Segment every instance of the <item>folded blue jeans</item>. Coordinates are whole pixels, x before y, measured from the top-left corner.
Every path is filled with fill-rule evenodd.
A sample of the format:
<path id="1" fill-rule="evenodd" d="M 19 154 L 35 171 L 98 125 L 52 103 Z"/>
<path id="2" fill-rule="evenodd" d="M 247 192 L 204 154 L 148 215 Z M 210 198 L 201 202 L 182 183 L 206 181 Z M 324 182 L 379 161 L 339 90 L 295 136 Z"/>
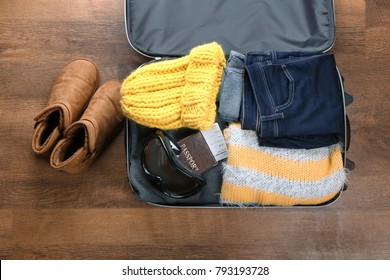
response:
<path id="1" fill-rule="evenodd" d="M 344 134 L 344 104 L 341 83 L 333 54 L 298 52 L 273 52 L 269 53 L 247 53 L 245 71 L 243 96 L 241 110 L 241 123 L 243 129 L 256 130 L 258 133 L 260 145 L 290 148 L 315 148 L 332 145 L 340 141 L 340 136 Z"/>
<path id="2" fill-rule="evenodd" d="M 240 114 L 241 103 L 243 91 L 243 76 L 245 64 L 245 55 L 234 51 L 231 51 L 226 67 L 224 67 L 221 86 L 219 95 L 219 99 L 218 114 L 221 119 L 227 122 L 235 122 L 239 120 Z"/>

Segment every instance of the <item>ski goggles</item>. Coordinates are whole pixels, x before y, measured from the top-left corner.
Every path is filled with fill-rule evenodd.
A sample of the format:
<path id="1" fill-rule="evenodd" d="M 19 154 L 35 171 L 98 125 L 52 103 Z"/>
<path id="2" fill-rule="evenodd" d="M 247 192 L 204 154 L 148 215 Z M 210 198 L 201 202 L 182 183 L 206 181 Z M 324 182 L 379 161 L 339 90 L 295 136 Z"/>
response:
<path id="1" fill-rule="evenodd" d="M 157 130 L 147 141 L 142 154 L 142 164 L 144 172 L 152 179 L 164 194 L 170 197 L 177 198 L 184 198 L 193 195 L 199 191 L 206 182 L 204 178 L 199 174 L 191 170 L 180 161 L 179 157 L 181 150 L 178 144 L 170 138 L 167 134 L 160 130 Z"/>

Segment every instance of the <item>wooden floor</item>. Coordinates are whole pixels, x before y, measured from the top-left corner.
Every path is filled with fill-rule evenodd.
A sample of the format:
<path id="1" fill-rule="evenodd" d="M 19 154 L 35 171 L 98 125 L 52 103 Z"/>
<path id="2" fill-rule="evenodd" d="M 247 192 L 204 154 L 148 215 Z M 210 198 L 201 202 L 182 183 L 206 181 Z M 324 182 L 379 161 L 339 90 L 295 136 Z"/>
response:
<path id="1" fill-rule="evenodd" d="M 46 159 L 35 155 L 31 148 L 34 116 L 44 107 L 54 79 L 61 68 L 71 60 L 78 57 L 88 57 L 98 65 L 102 82 L 111 79 L 122 79 L 146 59 L 134 51 L 127 42 L 124 26 L 123 1 L 45 0 L 24 1 L 18 0 L 0 0 L 0 7 L 0 202 L 0 259 L 390 259 L 390 51 L 390 0 L 336 0 L 337 39 L 333 49 L 339 67 L 345 78 L 345 87 L 356 99 L 348 109 L 352 125 L 352 144 L 348 157 L 356 162 L 356 168 L 349 176 L 349 188 L 336 203 L 323 208 L 297 209 L 173 209 L 155 207 L 139 202 L 130 191 L 126 176 L 123 130 L 88 171 L 82 175 L 70 175 L 53 170 Z"/>

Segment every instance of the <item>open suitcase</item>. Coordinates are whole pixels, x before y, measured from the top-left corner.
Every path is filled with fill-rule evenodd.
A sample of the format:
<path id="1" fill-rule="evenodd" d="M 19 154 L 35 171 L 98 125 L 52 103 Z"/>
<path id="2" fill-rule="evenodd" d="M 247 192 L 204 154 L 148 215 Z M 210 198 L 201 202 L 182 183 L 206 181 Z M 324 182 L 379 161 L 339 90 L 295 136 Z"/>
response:
<path id="1" fill-rule="evenodd" d="M 175 58 L 188 54 L 193 47 L 209 42 L 217 41 L 222 47 L 227 57 L 232 49 L 243 54 L 253 51 L 289 51 L 326 52 L 330 50 L 335 40 L 335 17 L 333 0 L 206 0 L 125 0 L 125 16 L 126 30 L 129 43 L 138 52 L 157 61 Z M 145 173 L 143 166 L 142 154 L 145 147 L 145 142 L 155 130 L 138 124 L 127 118 L 125 128 L 125 140 L 128 177 L 132 189 L 135 195 L 142 201 L 161 206 L 192 207 L 219 207 L 228 206 L 220 202 L 220 197 L 222 182 L 222 161 L 202 174 L 206 184 L 195 194 L 182 198 L 176 198 L 165 195 Z M 353 168 L 353 163 L 346 158 L 350 140 L 349 122 L 344 108 L 352 102 L 352 97 L 343 91 L 342 77 L 339 73 L 344 112 L 344 134 L 341 140 L 343 163 L 345 170 Z M 189 129 L 183 128 L 166 132 L 172 140 L 180 140 L 195 132 Z M 333 196 L 321 204 L 307 204 L 304 206 L 315 206 L 326 205 L 336 200 L 347 187 L 344 186 Z M 226 122 L 220 121 L 216 117 L 222 131 L 227 126 Z M 242 204 L 246 206 L 265 206 L 260 204 Z M 303 206 L 299 204 L 293 206 Z"/>

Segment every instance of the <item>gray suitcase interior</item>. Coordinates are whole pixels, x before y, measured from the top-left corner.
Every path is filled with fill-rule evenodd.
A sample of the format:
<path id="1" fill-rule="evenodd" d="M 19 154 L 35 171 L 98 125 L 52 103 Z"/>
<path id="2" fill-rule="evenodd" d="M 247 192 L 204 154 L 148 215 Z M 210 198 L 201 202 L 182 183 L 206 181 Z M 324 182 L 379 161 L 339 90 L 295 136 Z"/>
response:
<path id="1" fill-rule="evenodd" d="M 127 37 L 131 46 L 140 53 L 151 58 L 174 57 L 185 55 L 195 46 L 216 40 L 223 48 L 226 54 L 233 50 L 245 53 L 252 51 L 307 51 L 326 52 L 333 46 L 335 39 L 335 21 L 333 0 L 191 0 L 125 0 L 125 20 Z M 222 183 L 222 178 L 220 165 L 203 174 L 207 181 L 207 186 L 198 193 L 188 198 L 176 199 L 168 197 L 152 186 L 142 170 L 141 155 L 145 140 L 154 130 L 139 125 L 127 119 L 125 135 L 127 168 L 129 181 L 133 191 L 140 200 L 154 204 L 176 206 L 218 206 L 220 188 Z M 179 139 L 191 133 L 187 128 L 169 132 L 173 138 Z M 349 140 L 345 137 L 345 147 Z M 335 200 L 338 196 L 326 203 L 327 204 Z M 222 129 L 225 123 L 220 123 Z M 346 124 L 346 134 L 348 129 Z"/>
<path id="2" fill-rule="evenodd" d="M 180 56 L 186 54 L 193 47 L 207 42 L 216 41 L 221 44 L 226 53 L 235 50 L 243 53 L 260 50 L 286 51 L 293 50 L 318 51 L 325 51 L 331 48 L 335 39 L 335 25 L 333 0 L 209 0 L 127 0 L 125 4 L 126 20 L 126 30 L 130 44 L 137 50 L 149 56 Z"/>

